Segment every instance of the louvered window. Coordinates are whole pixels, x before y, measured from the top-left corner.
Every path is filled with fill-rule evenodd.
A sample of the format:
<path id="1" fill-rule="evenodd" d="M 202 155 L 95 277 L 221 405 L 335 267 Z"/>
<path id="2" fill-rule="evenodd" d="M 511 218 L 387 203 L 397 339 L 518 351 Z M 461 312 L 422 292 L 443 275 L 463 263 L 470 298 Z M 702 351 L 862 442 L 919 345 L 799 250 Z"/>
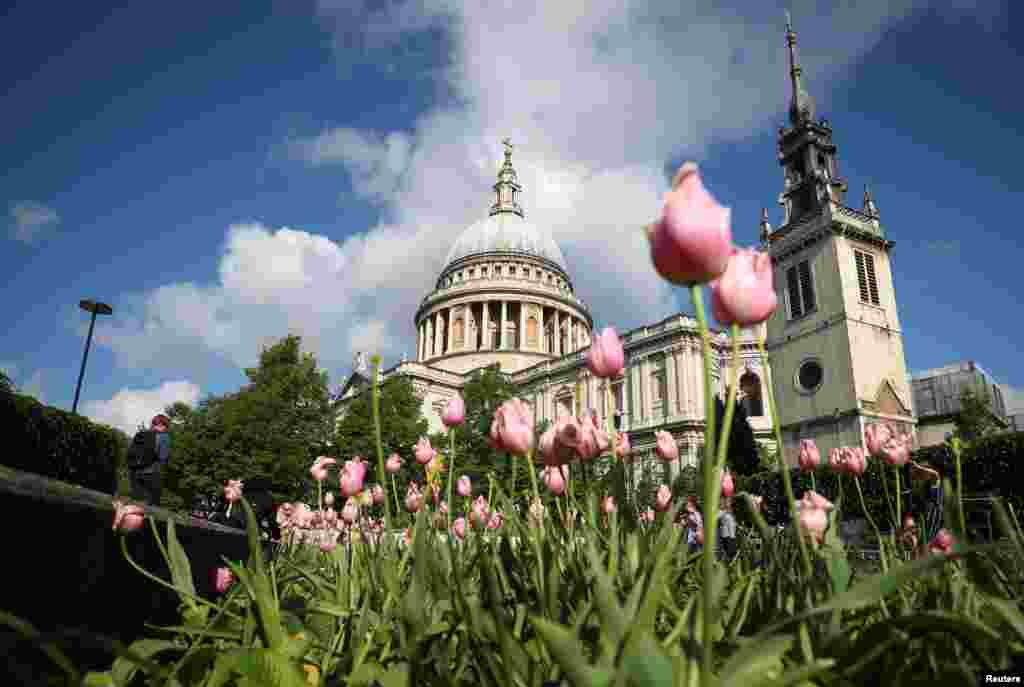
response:
<path id="1" fill-rule="evenodd" d="M 786 272 L 787 292 L 791 319 L 797 319 L 810 312 L 816 308 L 816 301 L 811 269 L 809 261 L 805 260 L 792 267 L 788 268 Z"/>
<path id="2" fill-rule="evenodd" d="M 859 251 L 854 251 L 857 272 L 860 297 L 862 302 L 879 305 L 880 300 L 874 261 L 874 257 L 870 254 Z"/>

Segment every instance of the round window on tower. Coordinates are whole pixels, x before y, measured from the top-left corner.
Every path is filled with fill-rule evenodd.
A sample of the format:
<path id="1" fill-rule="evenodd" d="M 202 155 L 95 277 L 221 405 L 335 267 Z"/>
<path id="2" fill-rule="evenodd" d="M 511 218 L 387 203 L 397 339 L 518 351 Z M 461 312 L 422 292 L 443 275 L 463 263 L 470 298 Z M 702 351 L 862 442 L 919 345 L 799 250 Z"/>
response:
<path id="1" fill-rule="evenodd" d="M 810 358 L 802 361 L 798 368 L 795 379 L 795 384 L 798 390 L 803 393 L 811 394 L 817 391 L 821 386 L 824 380 L 824 370 L 819 359 Z"/>

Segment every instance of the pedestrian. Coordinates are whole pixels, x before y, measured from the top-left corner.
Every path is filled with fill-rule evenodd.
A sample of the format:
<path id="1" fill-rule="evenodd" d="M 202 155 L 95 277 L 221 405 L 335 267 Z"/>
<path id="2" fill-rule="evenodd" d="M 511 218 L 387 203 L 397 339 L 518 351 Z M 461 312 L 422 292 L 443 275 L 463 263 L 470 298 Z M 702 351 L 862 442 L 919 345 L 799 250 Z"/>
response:
<path id="1" fill-rule="evenodd" d="M 926 542 L 930 541 L 944 525 L 944 496 L 943 489 L 944 465 L 940 460 L 930 464 L 921 464 L 911 461 L 914 479 L 926 482 L 926 491 L 924 501 L 924 518 L 921 541 Z"/>
<path id="2" fill-rule="evenodd" d="M 688 550 L 691 555 L 702 550 L 704 540 L 703 529 L 703 520 L 702 515 L 697 505 L 696 496 L 690 495 L 687 500 L 686 511 L 687 542 L 688 546 Z"/>
<path id="3" fill-rule="evenodd" d="M 723 499 L 719 519 L 719 536 L 721 541 L 720 554 L 722 560 L 731 561 L 736 555 L 738 549 L 737 542 L 737 523 L 732 511 L 731 499 Z"/>
<path id="4" fill-rule="evenodd" d="M 170 422 L 166 415 L 158 414 L 152 418 L 150 429 L 137 432 L 128 450 L 126 460 L 128 471 L 130 494 L 132 499 L 145 502 L 150 505 L 159 506 L 161 497 L 161 486 L 162 474 L 170 459 L 170 438 L 167 434 Z"/>

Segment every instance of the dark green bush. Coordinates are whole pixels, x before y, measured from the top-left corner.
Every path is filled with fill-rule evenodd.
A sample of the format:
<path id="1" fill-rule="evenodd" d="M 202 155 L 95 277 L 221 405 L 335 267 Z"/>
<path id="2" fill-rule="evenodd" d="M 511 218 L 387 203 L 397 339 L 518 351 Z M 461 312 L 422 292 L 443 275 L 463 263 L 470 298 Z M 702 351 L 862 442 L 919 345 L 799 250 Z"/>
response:
<path id="1" fill-rule="evenodd" d="M 89 421 L 85 417 L 40 404 L 36 399 L 19 394 L 0 394 L 0 430 L 4 443 L 1 460 L 4 465 L 108 493 L 115 492 L 117 471 L 122 462 L 128 439 L 121 431 Z"/>

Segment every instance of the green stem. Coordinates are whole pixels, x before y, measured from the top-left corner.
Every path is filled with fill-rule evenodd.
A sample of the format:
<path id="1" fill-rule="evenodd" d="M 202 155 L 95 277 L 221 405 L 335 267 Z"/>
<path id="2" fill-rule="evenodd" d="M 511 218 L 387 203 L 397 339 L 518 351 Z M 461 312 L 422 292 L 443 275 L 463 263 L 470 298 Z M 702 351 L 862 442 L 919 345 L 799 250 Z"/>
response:
<path id="1" fill-rule="evenodd" d="M 401 511 L 401 507 L 397 491 L 396 482 L 394 475 L 391 475 L 391 482 L 393 495 L 395 503 L 396 515 Z"/>
<path id="2" fill-rule="evenodd" d="M 880 554 L 880 560 L 883 566 L 883 572 L 886 572 L 885 558 L 882 554 L 882 542 L 879 528 L 867 508 L 866 503 L 859 480 L 858 476 L 854 475 L 855 486 L 858 494 L 862 509 L 867 519 L 875 532 L 877 541 L 879 542 Z"/>
<path id="3" fill-rule="evenodd" d="M 121 546 L 123 554 L 131 566 L 144 576 L 160 585 L 168 588 L 183 597 L 207 606 L 215 610 L 219 610 L 219 606 L 199 597 L 180 590 L 173 585 L 147 571 L 134 561 L 127 550 L 125 536 L 121 535 Z M 226 614 L 240 621 L 245 619 L 241 616 L 225 611 Z"/>
<path id="4" fill-rule="evenodd" d="M 952 445 L 952 450 L 955 460 L 956 482 L 959 524 L 960 522 L 961 537 L 966 538 L 967 534 L 963 504 L 962 470 L 961 455 L 962 446 L 959 438 L 954 438 Z"/>
<path id="5" fill-rule="evenodd" d="M 446 515 L 447 526 L 449 533 L 451 528 L 451 519 L 453 507 L 452 499 L 452 495 L 454 476 L 455 452 L 455 427 L 449 428 L 450 447 L 449 456 L 449 470 L 446 501 L 448 507 Z"/>
<path id="6" fill-rule="evenodd" d="M 894 529 L 898 529 L 902 525 L 901 498 L 899 467 L 894 467 L 895 481 L 895 499 L 896 519 Z"/>
<path id="7" fill-rule="evenodd" d="M 374 355 L 371 360 L 372 364 L 372 409 L 375 439 L 378 462 L 377 470 L 379 483 L 383 484 L 385 480 L 385 465 L 380 414 L 380 399 L 379 374 L 381 359 L 379 355 Z M 390 533 L 392 526 L 392 519 L 390 505 L 385 499 L 385 530 Z"/>
<path id="8" fill-rule="evenodd" d="M 804 536 L 801 531 L 799 520 L 795 505 L 795 500 L 790 473 L 784 457 L 784 447 L 778 415 L 775 408 L 773 384 L 768 386 L 768 392 L 767 396 L 769 412 L 772 419 L 773 428 L 777 445 L 776 456 L 783 479 L 783 485 L 787 496 L 792 523 L 797 540 L 805 573 L 809 581 L 813 571 Z M 768 360 L 763 340 L 758 335 L 757 342 L 764 370 L 768 370 Z"/>
<path id="9" fill-rule="evenodd" d="M 893 527 L 894 529 L 899 526 L 899 522 L 895 520 L 895 509 L 893 501 L 890 497 L 888 489 L 888 484 L 886 479 L 884 466 L 882 466 L 881 480 L 885 497 L 889 510 L 889 515 L 894 518 L 894 523 Z"/>
<path id="10" fill-rule="evenodd" d="M 710 333 L 704 309 L 701 284 L 693 284 L 690 288 L 703 345 L 705 422 L 704 483 L 704 504 L 705 508 L 703 558 L 703 606 L 702 610 L 703 646 L 701 669 L 701 684 L 710 684 L 714 662 L 714 644 L 712 640 L 714 592 L 713 578 L 715 561 L 714 553 L 717 518 L 717 504 L 721 481 L 716 453 L 715 406 L 711 369 L 711 346 Z"/>
<path id="11" fill-rule="evenodd" d="M 734 322 L 731 326 L 732 342 L 732 355 L 729 376 L 729 386 L 721 438 L 718 448 L 718 456 L 717 463 L 719 467 L 724 466 L 726 460 L 734 413 L 735 402 L 738 392 L 736 380 L 738 375 L 739 359 L 739 325 Z"/>

